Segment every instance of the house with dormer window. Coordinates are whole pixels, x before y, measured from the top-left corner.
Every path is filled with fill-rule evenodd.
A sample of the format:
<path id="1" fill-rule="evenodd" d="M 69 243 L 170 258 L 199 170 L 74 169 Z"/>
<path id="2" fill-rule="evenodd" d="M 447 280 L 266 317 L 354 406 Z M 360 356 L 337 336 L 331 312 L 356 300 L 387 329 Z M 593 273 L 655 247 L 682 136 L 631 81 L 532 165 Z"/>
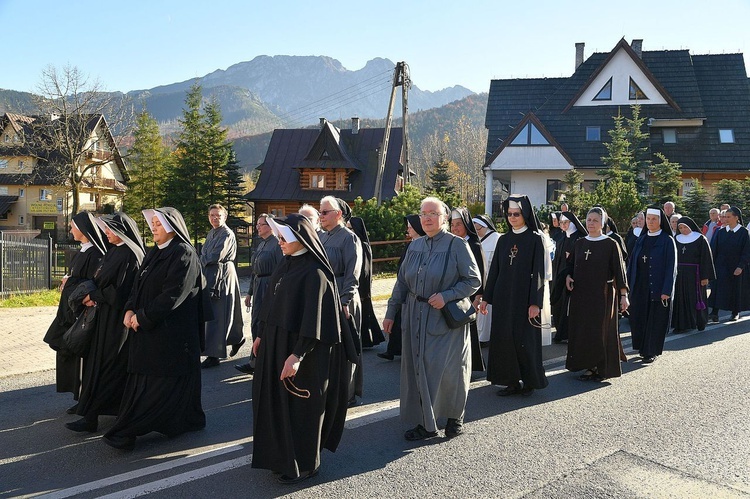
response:
<path id="1" fill-rule="evenodd" d="M 38 231 L 58 239 L 64 238 L 68 230 L 67 224 L 72 215 L 72 191 L 56 166 L 65 161 L 52 150 L 40 150 L 37 134 L 43 134 L 45 129 L 54 126 L 58 116 L 29 116 L 7 113 L 0 117 L 0 230 Z M 81 149 L 85 156 L 81 163 L 83 169 L 91 165 L 82 176 L 78 196 L 78 209 L 101 213 L 121 209 L 123 196 L 126 190 L 127 172 L 126 167 L 103 116 L 99 114 L 85 117 L 86 122 L 80 127 L 86 131 L 83 135 Z"/>
<path id="2" fill-rule="evenodd" d="M 358 118 L 352 118 L 352 129 L 339 129 L 323 118 L 319 128 L 293 129 L 274 129 L 263 163 L 258 167 L 260 174 L 255 188 L 244 197 L 254 203 L 256 213 L 268 213 L 278 217 L 297 212 L 304 203 L 317 207 L 321 198 L 330 195 L 343 199 L 351 205 L 358 196 L 366 200 L 376 197 L 375 184 L 385 128 L 360 128 Z M 382 183 L 381 199 L 392 199 L 403 187 L 403 169 L 401 161 L 403 137 L 402 128 L 392 128 L 389 140 Z"/>
<path id="3" fill-rule="evenodd" d="M 566 172 L 574 168 L 584 174 L 583 189 L 593 189 L 599 180 L 596 171 L 605 167 L 601 159 L 607 152 L 604 144 L 610 140 L 609 132 L 614 128 L 613 117 L 619 114 L 630 116 L 630 105 L 640 104 L 641 116 L 647 119 L 651 154 L 662 153 L 670 160 L 681 164 L 683 184 L 678 194 L 684 195 L 698 178 L 707 189 L 723 178 L 742 179 L 750 175 L 750 90 L 743 54 L 693 55 L 687 50 L 642 51 L 643 40 L 634 40 L 630 45 L 622 38 L 610 52 L 593 54 L 584 59 L 584 43 L 576 44 L 575 72 L 569 77 L 495 80 L 491 81 L 485 125 L 488 130 L 488 155 L 484 165 L 486 202 L 498 213 L 503 192 L 526 193 L 536 206 L 556 201 Z"/>

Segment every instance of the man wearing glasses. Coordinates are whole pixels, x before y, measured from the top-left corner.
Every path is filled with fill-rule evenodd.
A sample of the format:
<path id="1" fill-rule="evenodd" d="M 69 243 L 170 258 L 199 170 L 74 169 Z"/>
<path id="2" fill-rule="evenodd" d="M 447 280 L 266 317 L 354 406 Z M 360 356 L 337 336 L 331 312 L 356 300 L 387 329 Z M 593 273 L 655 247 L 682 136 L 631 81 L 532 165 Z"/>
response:
<path id="1" fill-rule="evenodd" d="M 500 396 L 519 395 L 528 396 L 536 389 L 546 388 L 548 383 L 542 363 L 542 354 L 540 313 L 544 297 L 545 275 L 545 243 L 539 232 L 539 224 L 528 197 L 524 195 L 511 195 L 503 204 L 506 218 L 511 230 L 500 237 L 493 257 L 479 310 L 483 314 L 487 314 L 487 305 L 492 305 L 492 322 L 487 371 L 487 380 L 493 384 L 506 386 L 496 394 Z"/>

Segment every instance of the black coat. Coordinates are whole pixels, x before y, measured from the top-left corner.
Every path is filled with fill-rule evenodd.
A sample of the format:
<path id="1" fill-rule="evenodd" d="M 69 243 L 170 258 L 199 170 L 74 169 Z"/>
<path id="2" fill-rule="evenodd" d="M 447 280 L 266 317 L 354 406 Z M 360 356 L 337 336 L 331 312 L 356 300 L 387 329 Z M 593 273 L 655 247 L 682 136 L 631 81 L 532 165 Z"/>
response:
<path id="1" fill-rule="evenodd" d="M 130 296 L 124 310 L 133 310 L 140 325 L 138 331 L 130 331 L 130 352 L 127 372 L 160 376 L 183 376 L 193 369 L 200 369 L 201 340 L 204 333 L 204 322 L 202 302 L 202 277 L 200 261 L 196 252 L 189 244 L 176 237 L 165 249 L 152 248 L 146 257 L 137 276 Z"/>

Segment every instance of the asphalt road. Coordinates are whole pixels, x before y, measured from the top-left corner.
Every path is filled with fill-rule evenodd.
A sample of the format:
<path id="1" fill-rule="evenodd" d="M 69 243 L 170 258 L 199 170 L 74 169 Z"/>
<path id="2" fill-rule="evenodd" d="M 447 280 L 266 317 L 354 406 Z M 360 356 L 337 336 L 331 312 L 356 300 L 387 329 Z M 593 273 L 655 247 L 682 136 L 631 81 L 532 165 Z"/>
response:
<path id="1" fill-rule="evenodd" d="M 238 374 L 229 360 L 217 368 L 203 371 L 203 404 L 209 421 L 206 430 L 170 439 L 154 433 L 140 439 L 131 454 L 111 449 L 100 440 L 114 418 L 101 417 L 100 432 L 80 435 L 65 429 L 63 424 L 78 418 L 64 414 L 71 397 L 54 393 L 54 371 L 0 377 L 0 496 L 93 497 L 213 497 L 219 495 L 238 497 L 509 497 L 567 498 L 572 497 L 750 497 L 750 333 L 750 317 L 736 323 L 709 327 L 704 333 L 669 336 L 665 354 L 649 367 L 641 364 L 625 344 L 630 358 L 622 378 L 599 384 L 578 381 L 575 374 L 565 371 L 561 357 L 549 357 L 546 365 L 551 385 L 527 398 L 500 398 L 486 381 L 473 382 L 467 408 L 465 434 L 450 441 L 441 437 L 414 444 L 403 439 L 404 426 L 398 418 L 399 361 L 388 362 L 376 357 L 383 345 L 365 352 L 366 393 L 361 406 L 351 410 L 341 445 L 336 453 L 324 451 L 319 475 L 296 486 L 280 486 L 267 471 L 250 468 L 252 450 L 251 377 Z"/>

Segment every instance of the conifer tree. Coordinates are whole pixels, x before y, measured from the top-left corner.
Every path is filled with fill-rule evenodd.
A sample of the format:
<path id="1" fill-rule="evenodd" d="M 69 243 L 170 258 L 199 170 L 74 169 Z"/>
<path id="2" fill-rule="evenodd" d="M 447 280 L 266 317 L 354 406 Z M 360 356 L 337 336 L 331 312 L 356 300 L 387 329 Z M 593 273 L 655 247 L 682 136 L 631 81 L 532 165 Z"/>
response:
<path id="1" fill-rule="evenodd" d="M 710 200 L 710 195 L 698 179 L 692 179 L 693 183 L 693 187 L 684 194 L 683 199 L 684 214 L 692 218 L 695 222 L 699 224 L 704 220 L 708 218 L 708 213 L 712 206 Z"/>
<path id="2" fill-rule="evenodd" d="M 142 216 L 136 216 L 143 209 L 162 206 L 165 198 L 166 176 L 170 161 L 169 150 L 163 143 L 156 120 L 144 110 L 136 117 L 136 128 L 134 132 L 134 143 L 130 151 L 129 170 L 130 178 L 127 191 L 124 198 L 124 210 L 136 220 L 143 234 L 147 234 L 148 226 Z"/>
<path id="3" fill-rule="evenodd" d="M 453 194 L 455 190 L 454 186 L 452 184 L 449 172 L 450 166 L 450 162 L 447 158 L 447 152 L 442 148 L 438 153 L 438 157 L 433 163 L 428 175 L 431 190 L 438 194 Z"/>
<path id="4" fill-rule="evenodd" d="M 663 203 L 667 201 L 673 201 L 680 205 L 682 204 L 679 198 L 678 193 L 681 183 L 681 164 L 669 161 L 661 152 L 655 154 L 659 161 L 653 165 L 651 173 L 652 177 L 651 186 L 652 191 L 651 200 L 654 203 Z"/>
<path id="5" fill-rule="evenodd" d="M 230 143 L 229 147 L 229 159 L 226 164 L 224 190 L 225 198 L 223 203 L 228 211 L 230 216 L 242 216 L 245 207 L 243 183 L 244 179 L 243 173 L 237 159 L 233 148 Z"/>

